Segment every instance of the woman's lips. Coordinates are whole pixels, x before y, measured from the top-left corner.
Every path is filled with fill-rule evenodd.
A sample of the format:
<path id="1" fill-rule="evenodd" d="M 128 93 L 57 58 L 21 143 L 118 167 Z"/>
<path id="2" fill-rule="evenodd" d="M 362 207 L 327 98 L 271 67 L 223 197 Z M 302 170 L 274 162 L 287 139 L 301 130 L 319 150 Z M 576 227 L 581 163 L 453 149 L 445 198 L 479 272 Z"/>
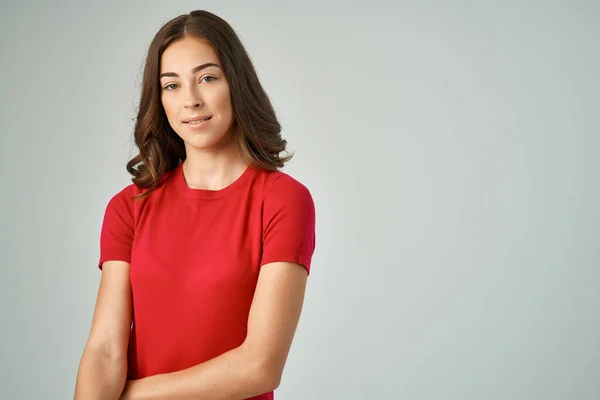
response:
<path id="1" fill-rule="evenodd" d="M 185 123 L 189 128 L 194 129 L 200 129 L 206 126 L 208 123 L 212 118 L 211 116 L 210 118 L 201 122 L 196 121 L 186 122 Z"/>

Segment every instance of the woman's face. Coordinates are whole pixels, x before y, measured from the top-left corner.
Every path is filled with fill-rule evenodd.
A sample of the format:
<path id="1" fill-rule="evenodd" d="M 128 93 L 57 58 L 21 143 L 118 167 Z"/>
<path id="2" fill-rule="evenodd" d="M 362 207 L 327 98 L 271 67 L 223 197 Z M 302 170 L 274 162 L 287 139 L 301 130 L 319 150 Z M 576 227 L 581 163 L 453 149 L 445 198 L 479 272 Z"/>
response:
<path id="1" fill-rule="evenodd" d="M 211 46 L 203 39 L 195 37 L 186 37 L 170 44 L 164 51 L 161 57 L 160 72 L 161 100 L 168 120 L 173 129 L 184 142 L 188 154 L 191 147 L 199 150 L 204 149 L 218 150 L 232 144 L 233 115 L 229 85 L 217 55 Z M 194 125 L 184 121 L 195 117 L 212 117 L 201 125 Z"/>

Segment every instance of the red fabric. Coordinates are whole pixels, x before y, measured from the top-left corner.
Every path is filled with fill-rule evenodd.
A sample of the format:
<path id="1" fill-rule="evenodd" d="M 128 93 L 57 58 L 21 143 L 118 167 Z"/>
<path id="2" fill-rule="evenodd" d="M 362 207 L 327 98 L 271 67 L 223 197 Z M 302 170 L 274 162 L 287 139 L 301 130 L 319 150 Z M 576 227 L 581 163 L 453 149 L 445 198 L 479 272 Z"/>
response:
<path id="1" fill-rule="evenodd" d="M 106 260 L 121 260 L 131 263 L 130 278 L 133 296 L 133 325 L 129 347 L 128 379 L 138 379 L 157 374 L 178 371 L 209 360 L 242 344 L 246 336 L 248 317 L 261 265 L 276 261 L 300 263 L 309 271 L 315 244 L 315 209 L 311 194 L 304 185 L 282 171 L 257 171 L 249 167 L 234 183 L 219 191 L 192 189 L 187 186 L 181 165 L 161 176 L 161 184 L 147 199 L 134 201 L 130 198 L 144 190 L 132 183 L 112 197 L 106 208 L 101 230 L 99 269 Z M 262 400 L 273 399 L 273 391 L 253 398 Z"/>

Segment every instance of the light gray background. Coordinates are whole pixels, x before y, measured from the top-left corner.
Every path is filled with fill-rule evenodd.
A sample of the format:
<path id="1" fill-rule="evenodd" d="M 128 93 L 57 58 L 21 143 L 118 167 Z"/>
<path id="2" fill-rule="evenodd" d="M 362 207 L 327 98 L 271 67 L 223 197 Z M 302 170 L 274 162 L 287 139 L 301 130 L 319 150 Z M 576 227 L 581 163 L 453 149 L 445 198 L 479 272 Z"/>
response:
<path id="1" fill-rule="evenodd" d="M 108 199 L 130 182 L 124 166 L 133 154 L 131 139 L 144 55 L 154 33 L 170 18 L 202 7 L 225 18 L 241 37 L 274 104 L 295 158 L 283 169 L 311 189 L 317 208 L 317 245 L 303 313 L 276 399 L 600 399 L 600 161 L 600 84 L 600 5 L 592 1 L 513 1 L 362 2 L 128 1 L 3 2 L 0 20 L 1 61 L 1 271 L 0 385 L 3 399 L 72 399 L 77 369 L 89 330 L 101 272 L 97 268 L 101 222 Z"/>

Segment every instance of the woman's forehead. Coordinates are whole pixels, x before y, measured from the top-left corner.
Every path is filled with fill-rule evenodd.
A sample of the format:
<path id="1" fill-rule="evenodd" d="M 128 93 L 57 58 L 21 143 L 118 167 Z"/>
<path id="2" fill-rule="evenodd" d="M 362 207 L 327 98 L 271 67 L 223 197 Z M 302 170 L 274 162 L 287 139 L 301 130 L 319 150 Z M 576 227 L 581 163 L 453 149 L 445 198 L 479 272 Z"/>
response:
<path id="1" fill-rule="evenodd" d="M 161 56 L 161 74 L 168 71 L 183 73 L 190 72 L 192 68 L 201 65 L 210 63 L 219 66 L 220 64 L 218 57 L 212 46 L 203 39 L 199 38 L 192 38 L 186 37 L 172 43 L 166 48 Z"/>

